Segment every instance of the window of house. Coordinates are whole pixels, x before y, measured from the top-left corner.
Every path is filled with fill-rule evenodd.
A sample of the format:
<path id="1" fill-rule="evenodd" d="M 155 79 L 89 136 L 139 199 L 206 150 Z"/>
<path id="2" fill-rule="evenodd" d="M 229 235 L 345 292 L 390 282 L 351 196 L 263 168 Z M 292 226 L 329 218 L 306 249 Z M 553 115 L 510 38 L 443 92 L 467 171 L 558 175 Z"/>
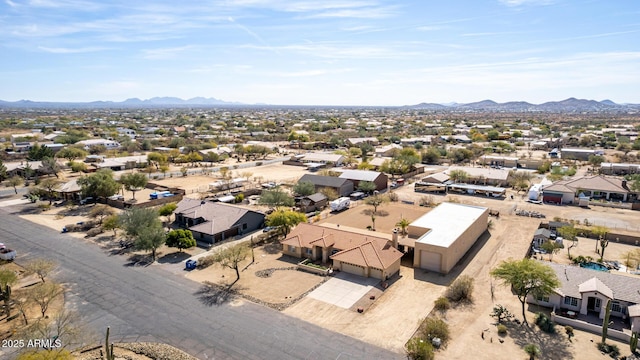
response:
<path id="1" fill-rule="evenodd" d="M 288 251 L 290 252 L 294 252 L 296 251 L 296 247 L 291 245 L 288 246 Z"/>
<path id="2" fill-rule="evenodd" d="M 578 299 L 573 297 L 568 297 L 568 296 L 564 298 L 564 303 L 565 305 L 576 306 L 578 305 Z"/>
<path id="3" fill-rule="evenodd" d="M 549 301 L 549 296 L 545 295 L 541 296 L 542 295 L 538 295 L 536 298 L 537 301 L 542 302 L 548 303 Z"/>
<path id="4" fill-rule="evenodd" d="M 618 313 L 622 312 L 622 310 L 621 306 L 619 302 L 612 302 L 611 311 L 614 312 L 618 312 Z"/>
<path id="5" fill-rule="evenodd" d="M 247 223 L 244 223 L 243 226 L 243 230 L 246 230 L 248 226 L 247 227 Z"/>
<path id="6" fill-rule="evenodd" d="M 312 249 L 310 248 L 306 248 L 305 251 L 307 255 L 312 255 Z"/>

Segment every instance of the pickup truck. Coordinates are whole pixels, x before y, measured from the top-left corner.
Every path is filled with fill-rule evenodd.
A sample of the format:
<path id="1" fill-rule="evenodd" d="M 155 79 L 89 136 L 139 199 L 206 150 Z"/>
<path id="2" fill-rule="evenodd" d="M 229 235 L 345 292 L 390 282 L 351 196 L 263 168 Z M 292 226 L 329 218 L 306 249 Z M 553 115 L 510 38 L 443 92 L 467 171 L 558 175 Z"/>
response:
<path id="1" fill-rule="evenodd" d="M 0 260 L 2 260 L 11 261 L 15 259 L 16 255 L 16 251 L 14 250 L 8 249 L 4 244 L 0 244 Z"/>

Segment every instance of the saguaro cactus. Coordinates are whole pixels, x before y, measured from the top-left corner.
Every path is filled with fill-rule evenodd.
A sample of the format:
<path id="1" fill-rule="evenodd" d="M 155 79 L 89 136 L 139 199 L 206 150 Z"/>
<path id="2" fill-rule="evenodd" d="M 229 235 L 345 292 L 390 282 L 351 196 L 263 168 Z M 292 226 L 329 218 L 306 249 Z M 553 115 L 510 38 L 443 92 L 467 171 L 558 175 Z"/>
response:
<path id="1" fill-rule="evenodd" d="M 11 294 L 11 288 L 9 285 L 5 285 L 4 289 L 0 288 L 0 297 L 4 302 L 4 306 L 8 319 L 11 315 L 10 312 L 11 308 L 10 304 Z"/>
<path id="2" fill-rule="evenodd" d="M 102 360 L 115 360 L 115 356 L 113 352 L 113 344 L 109 344 L 109 341 L 110 327 L 107 327 L 106 335 L 105 340 L 105 354 L 103 354 L 102 350 L 100 351 L 101 355 Z"/>
<path id="3" fill-rule="evenodd" d="M 611 299 L 608 299 L 607 302 L 605 314 L 603 321 L 602 334 L 602 338 L 601 343 L 605 345 L 608 329 L 612 303 L 611 305 Z"/>
<path id="4" fill-rule="evenodd" d="M 630 346 L 631 353 L 633 354 L 636 352 L 638 344 L 638 332 L 633 332 L 629 342 Z"/>

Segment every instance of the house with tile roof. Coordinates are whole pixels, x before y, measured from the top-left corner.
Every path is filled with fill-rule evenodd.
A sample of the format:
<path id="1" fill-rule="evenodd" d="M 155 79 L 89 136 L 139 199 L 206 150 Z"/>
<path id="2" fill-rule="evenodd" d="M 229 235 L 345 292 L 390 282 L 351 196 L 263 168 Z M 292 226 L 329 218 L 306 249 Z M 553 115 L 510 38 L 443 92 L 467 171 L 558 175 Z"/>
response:
<path id="1" fill-rule="evenodd" d="M 175 212 L 175 224 L 192 232 L 196 241 L 204 243 L 211 244 L 239 235 L 245 234 L 264 227 L 265 214 L 236 206 L 219 202 L 204 201 L 188 198 L 184 198 L 178 203 Z"/>
<path id="2" fill-rule="evenodd" d="M 593 270 L 572 265 L 567 265 L 544 262 L 554 270 L 561 284 L 550 296 L 541 297 L 529 296 L 527 302 L 556 309 L 556 312 L 570 311 L 583 315 L 596 314 L 599 319 L 603 319 L 606 311 L 607 300 L 612 300 L 611 315 L 625 320 L 629 319 L 632 331 L 640 331 L 640 278 Z"/>
<path id="3" fill-rule="evenodd" d="M 318 260 L 327 263 L 331 259 L 333 269 L 350 273 L 361 276 L 377 278 L 382 280 L 387 279 L 400 270 L 400 261 L 403 254 L 395 248 L 390 240 L 382 238 L 338 229 L 328 228 L 310 224 L 301 223 L 292 230 L 285 240 L 281 241 L 283 248 L 283 254 L 299 258 L 308 258 L 314 261 Z"/>
<path id="4" fill-rule="evenodd" d="M 585 197 L 593 199 L 603 199 L 609 201 L 621 201 L 626 202 L 637 198 L 637 194 L 633 194 L 630 190 L 626 181 L 621 178 L 612 177 L 601 175 L 596 175 L 592 176 L 585 176 L 567 180 L 557 181 L 543 189 L 543 202 L 562 204 L 571 204 L 576 202 L 576 198 Z"/>

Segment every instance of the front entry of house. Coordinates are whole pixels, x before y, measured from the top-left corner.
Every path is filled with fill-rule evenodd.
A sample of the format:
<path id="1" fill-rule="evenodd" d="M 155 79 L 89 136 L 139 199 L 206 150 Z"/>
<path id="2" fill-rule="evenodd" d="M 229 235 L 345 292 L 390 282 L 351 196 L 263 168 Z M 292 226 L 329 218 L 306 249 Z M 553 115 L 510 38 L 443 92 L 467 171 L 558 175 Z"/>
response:
<path id="1" fill-rule="evenodd" d="M 601 300 L 600 298 L 592 297 L 588 297 L 587 306 L 587 310 L 590 311 L 600 312 L 601 308 Z"/>

